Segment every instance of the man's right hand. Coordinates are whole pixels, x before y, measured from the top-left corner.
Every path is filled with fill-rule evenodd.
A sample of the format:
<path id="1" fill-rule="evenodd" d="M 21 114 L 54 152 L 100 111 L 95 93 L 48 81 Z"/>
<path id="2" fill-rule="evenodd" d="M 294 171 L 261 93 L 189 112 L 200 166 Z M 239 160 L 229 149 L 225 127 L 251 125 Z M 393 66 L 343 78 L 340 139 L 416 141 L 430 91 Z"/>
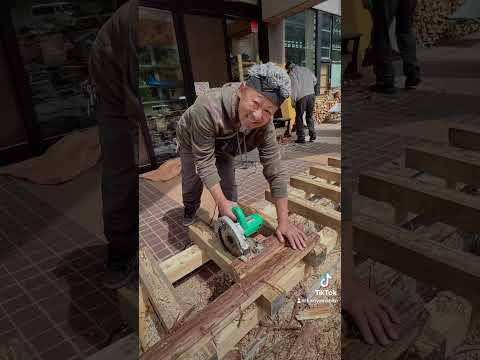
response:
<path id="1" fill-rule="evenodd" d="M 218 203 L 220 217 L 221 216 L 227 216 L 234 221 L 238 220 L 237 219 L 235 215 L 233 214 L 232 209 L 233 207 L 237 207 L 239 205 L 236 203 L 225 199 L 224 201 L 219 204 Z"/>

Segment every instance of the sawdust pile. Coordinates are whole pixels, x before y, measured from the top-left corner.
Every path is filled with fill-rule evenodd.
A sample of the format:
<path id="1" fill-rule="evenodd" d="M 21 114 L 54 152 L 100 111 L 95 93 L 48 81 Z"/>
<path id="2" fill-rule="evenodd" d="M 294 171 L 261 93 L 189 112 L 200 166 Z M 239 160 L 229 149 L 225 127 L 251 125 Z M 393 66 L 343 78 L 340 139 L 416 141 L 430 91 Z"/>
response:
<path id="1" fill-rule="evenodd" d="M 301 359 L 310 360 L 317 359 L 328 360 L 341 358 L 340 334 L 341 330 L 340 301 L 340 273 L 334 274 L 332 284 L 329 289 L 337 293 L 338 303 L 323 304 L 299 303 L 297 299 L 304 299 L 313 287 L 317 289 L 323 270 L 306 279 L 294 288 L 288 295 L 286 303 L 274 317 L 267 317 L 254 329 L 250 332 L 239 342 L 237 346 L 244 360 L 297 360 Z M 321 319 L 299 321 L 296 317 L 303 310 L 316 308 L 326 309 L 325 313 Z M 328 257 L 326 262 L 321 269 L 327 269 L 333 266 L 339 257 L 339 253 Z"/>
<path id="2" fill-rule="evenodd" d="M 450 20 L 446 17 L 452 14 L 464 4 L 465 0 L 419 0 L 417 4 L 415 19 L 415 29 L 417 38 L 417 42 L 424 46 L 432 46 L 444 40 L 458 39 L 470 34 L 480 31 L 480 24 L 471 22 L 465 23 L 457 23 Z"/>
<path id="3" fill-rule="evenodd" d="M 189 314 L 183 319 L 182 323 L 183 323 L 195 314 L 200 311 L 224 292 L 234 283 L 231 277 L 227 274 L 221 271 L 220 271 L 206 280 L 202 279 L 199 274 L 194 274 L 176 286 L 175 291 L 191 310 Z"/>
<path id="4" fill-rule="evenodd" d="M 316 97 L 314 111 L 314 118 L 317 123 L 330 122 L 335 122 L 340 120 L 340 114 L 334 114 L 329 112 L 336 104 L 341 102 L 341 91 L 328 91 L 324 94 L 320 95 Z"/>

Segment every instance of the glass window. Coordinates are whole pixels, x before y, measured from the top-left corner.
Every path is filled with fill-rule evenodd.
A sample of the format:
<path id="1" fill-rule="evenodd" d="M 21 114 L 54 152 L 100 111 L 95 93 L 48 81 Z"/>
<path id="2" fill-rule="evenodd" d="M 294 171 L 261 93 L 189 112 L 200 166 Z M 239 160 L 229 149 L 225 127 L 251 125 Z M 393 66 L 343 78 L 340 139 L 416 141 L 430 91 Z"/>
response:
<path id="1" fill-rule="evenodd" d="M 28 1 L 10 1 L 12 18 L 22 62 L 29 81 L 35 115 L 43 138 L 50 138 L 65 134 L 76 129 L 88 127 L 95 124 L 89 90 L 87 82 L 89 77 L 88 64 L 90 50 L 99 29 L 115 10 L 114 2 L 102 2 L 102 4 L 92 1 L 53 2 L 47 3 L 41 0 L 32 0 Z"/>
<path id="2" fill-rule="evenodd" d="M 285 19 L 285 56 L 286 60 L 308 68 L 314 72 L 316 67 L 315 58 L 315 48 L 316 36 L 315 32 L 316 24 L 316 20 L 315 11 L 311 10 L 308 10 L 289 17 Z"/>
<path id="3" fill-rule="evenodd" d="M 139 53 L 139 89 L 149 130 L 151 137 L 155 154 L 158 158 L 167 157 L 175 153 L 176 145 L 174 140 L 177 122 L 187 106 L 184 89 L 183 74 L 180 61 L 172 15 L 170 11 L 143 7 L 139 7 L 139 42 L 140 46 Z"/>

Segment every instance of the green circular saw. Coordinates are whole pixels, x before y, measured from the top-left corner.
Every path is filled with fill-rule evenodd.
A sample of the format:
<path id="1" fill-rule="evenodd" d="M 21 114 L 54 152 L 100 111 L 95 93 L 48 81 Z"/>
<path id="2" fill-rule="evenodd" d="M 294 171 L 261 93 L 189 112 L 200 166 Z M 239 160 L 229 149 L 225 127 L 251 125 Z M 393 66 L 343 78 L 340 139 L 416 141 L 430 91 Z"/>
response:
<path id="1" fill-rule="evenodd" d="M 240 207 L 235 207 L 231 209 L 237 219 L 236 223 L 227 216 L 220 217 L 215 223 L 214 228 L 215 232 L 226 249 L 233 255 L 242 259 L 246 259 L 255 254 L 257 254 L 264 248 L 260 244 L 252 240 L 250 237 L 259 231 L 263 224 L 263 218 L 258 214 L 253 214 L 249 216 L 246 216 Z"/>

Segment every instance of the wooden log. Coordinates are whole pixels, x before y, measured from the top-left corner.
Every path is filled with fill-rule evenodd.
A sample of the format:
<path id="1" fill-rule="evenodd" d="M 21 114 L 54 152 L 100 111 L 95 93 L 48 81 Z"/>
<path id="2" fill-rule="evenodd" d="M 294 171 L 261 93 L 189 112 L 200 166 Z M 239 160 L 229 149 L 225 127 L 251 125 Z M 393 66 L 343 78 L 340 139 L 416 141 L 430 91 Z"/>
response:
<path id="1" fill-rule="evenodd" d="M 146 360 L 160 358 L 171 359 L 181 354 L 187 356 L 191 351 L 209 342 L 235 319 L 239 319 L 243 311 L 260 297 L 271 284 L 278 283 L 287 271 L 295 267 L 314 247 L 318 239 L 317 234 L 309 234 L 307 240 L 307 247 L 302 251 L 297 251 L 286 247 L 265 263 L 255 272 L 247 276 L 239 283 L 235 284 L 211 303 L 201 312 L 197 314 L 186 322 L 181 330 L 174 333 L 142 355 L 142 359 Z"/>
<path id="2" fill-rule="evenodd" d="M 342 169 L 341 168 L 341 160 L 340 158 L 330 157 L 327 160 L 327 165 L 333 167 Z"/>
<path id="3" fill-rule="evenodd" d="M 477 256 L 462 251 L 458 251 L 397 226 L 382 223 L 375 219 L 367 216 L 360 215 L 355 217 L 353 221 L 354 239 L 354 247 L 356 251 L 386 265 L 393 267 L 417 279 L 431 284 L 441 289 L 451 290 L 473 300 L 480 300 L 480 263 Z"/>
<path id="4" fill-rule="evenodd" d="M 304 259 L 305 263 L 306 263 L 314 268 L 316 268 L 325 262 L 327 253 L 327 247 L 323 244 L 319 242 L 318 242 L 314 248 Z"/>
<path id="5" fill-rule="evenodd" d="M 336 202 L 339 203 L 341 202 L 341 188 L 338 186 L 320 182 L 320 181 L 309 178 L 302 176 L 292 176 L 290 179 L 290 185 L 295 188 L 303 190 L 307 193 L 318 195 Z"/>
<path id="6" fill-rule="evenodd" d="M 172 284 L 200 267 L 204 264 L 208 262 L 210 259 L 207 253 L 198 247 L 198 245 L 193 245 L 188 248 L 177 254 L 160 263 L 160 267 L 167 277 Z"/>
<path id="7" fill-rule="evenodd" d="M 313 166 L 311 167 L 310 168 L 310 175 L 311 175 L 325 179 L 325 180 L 337 183 L 341 183 L 341 171 L 339 168 L 328 166 Z"/>
<path id="8" fill-rule="evenodd" d="M 341 229 L 341 215 L 338 211 L 319 205 L 313 203 L 290 194 L 288 195 L 288 206 L 290 211 L 306 218 L 318 224 L 329 227 L 339 232 Z M 265 199 L 273 202 L 270 190 L 265 190 Z"/>
<path id="9" fill-rule="evenodd" d="M 411 168 L 423 171 L 435 176 L 446 179 L 450 182 L 461 182 L 470 185 L 480 187 L 480 153 L 447 146 L 441 146 L 421 145 L 419 146 L 411 146 L 406 149 L 405 166 Z"/>
<path id="10" fill-rule="evenodd" d="M 414 213 L 423 215 L 431 221 L 437 221 L 461 228 L 466 231 L 476 233 L 480 232 L 480 201 L 472 196 L 440 186 L 423 183 L 415 179 L 409 179 L 376 171 L 369 171 L 361 174 L 359 181 L 359 193 L 378 201 L 388 202 L 394 204 L 401 204 L 409 209 L 403 209 Z"/>
<path id="11" fill-rule="evenodd" d="M 228 252 L 212 230 L 208 226 L 201 222 L 197 222 L 189 227 L 189 235 L 192 241 L 205 251 L 220 268 L 231 276 L 237 282 L 244 278 L 250 273 L 255 272 L 257 268 L 286 246 L 281 243 L 274 237 L 269 237 L 262 242 L 264 248 L 261 253 L 252 258 L 247 261 L 240 260 Z"/>
<path id="12" fill-rule="evenodd" d="M 449 145 L 469 150 L 480 151 L 480 128 L 476 127 L 460 126 L 462 127 L 449 128 Z"/>
<path id="13" fill-rule="evenodd" d="M 146 247 L 139 250 L 139 273 L 140 279 L 145 289 L 157 315 L 161 321 L 165 329 L 169 330 L 182 318 L 186 311 L 185 306 L 178 296 L 176 296 L 173 286 L 161 269 L 158 262 L 154 258 L 153 254 Z"/>

